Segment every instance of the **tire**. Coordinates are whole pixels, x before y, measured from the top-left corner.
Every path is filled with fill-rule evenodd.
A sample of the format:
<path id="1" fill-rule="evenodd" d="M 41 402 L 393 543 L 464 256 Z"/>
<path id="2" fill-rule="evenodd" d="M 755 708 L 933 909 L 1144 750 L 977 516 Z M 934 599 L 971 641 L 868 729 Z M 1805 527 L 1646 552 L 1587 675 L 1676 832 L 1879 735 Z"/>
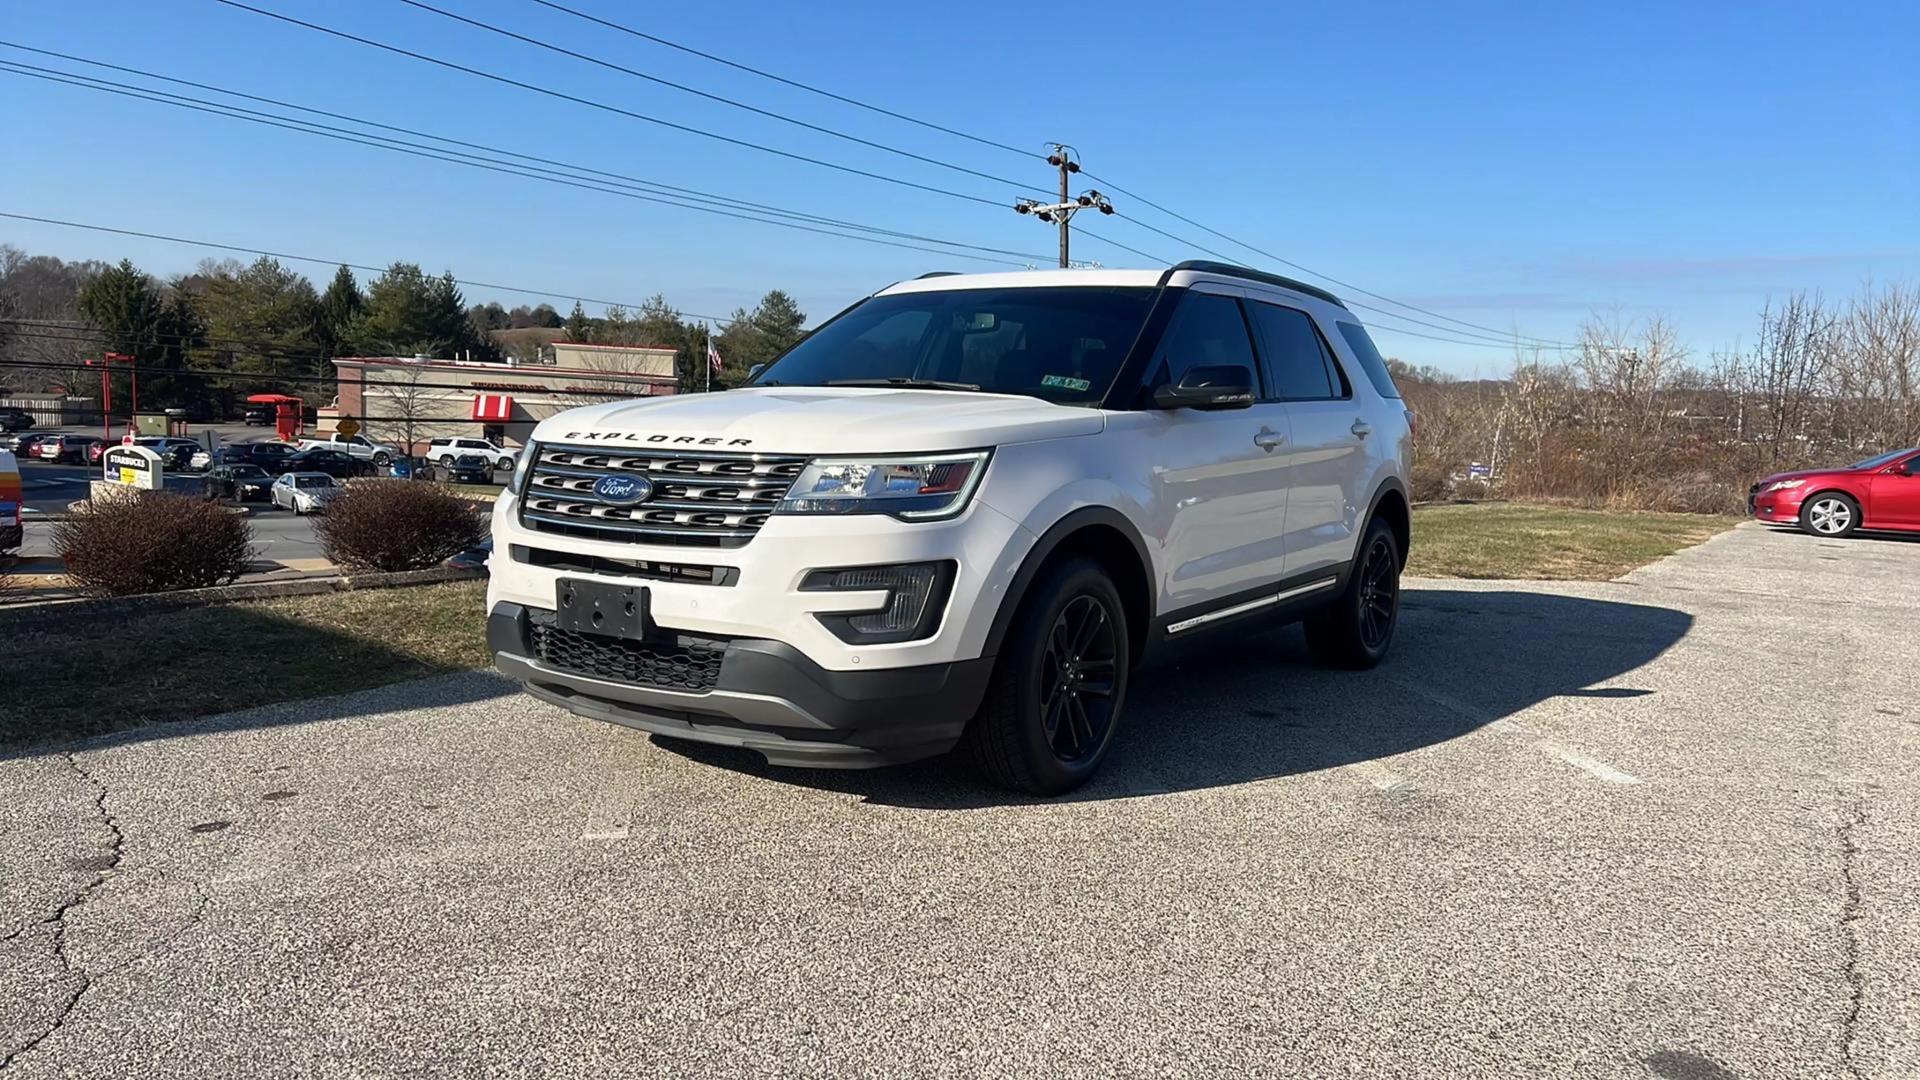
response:
<path id="1" fill-rule="evenodd" d="M 1858 502 L 1842 492 L 1826 491 L 1809 496 L 1803 503 L 1799 518 L 1800 528 L 1811 535 L 1841 539 L 1850 536 L 1860 527 L 1861 511 Z"/>
<path id="2" fill-rule="evenodd" d="M 390 455 L 383 451 L 374 453 L 372 458 L 372 462 L 375 467 L 383 468 L 389 465 L 392 459 Z"/>
<path id="3" fill-rule="evenodd" d="M 1096 562 L 1076 557 L 1053 568 L 1021 598 L 1018 613 L 998 657 L 981 708 L 969 724 L 962 741 L 968 755 L 990 781 L 1005 788 L 1038 795 L 1058 795 L 1081 785 L 1095 773 L 1109 748 L 1123 711 L 1131 660 L 1124 605 L 1111 579 Z"/>
<path id="4" fill-rule="evenodd" d="M 494 467 L 496 471 L 505 471 L 512 472 L 517 464 L 513 456 L 505 456 L 498 461 Z"/>
<path id="5" fill-rule="evenodd" d="M 1400 594 L 1401 555 L 1394 533 L 1386 522 L 1375 518 L 1364 533 L 1346 588 L 1330 607 L 1306 619 L 1304 626 L 1308 649 L 1324 665 L 1351 670 L 1373 668 L 1387 656 L 1397 624 Z"/>

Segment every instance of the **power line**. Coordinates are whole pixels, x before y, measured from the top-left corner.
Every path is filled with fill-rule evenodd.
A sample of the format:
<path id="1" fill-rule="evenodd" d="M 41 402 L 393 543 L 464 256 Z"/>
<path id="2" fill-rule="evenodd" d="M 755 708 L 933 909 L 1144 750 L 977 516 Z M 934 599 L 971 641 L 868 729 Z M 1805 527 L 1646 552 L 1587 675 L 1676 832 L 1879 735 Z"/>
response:
<path id="1" fill-rule="evenodd" d="M 965 138 L 982 146 L 989 146 L 1031 158 L 1043 158 L 1043 154 L 1036 154 L 1030 150 L 1022 150 L 1016 146 L 1012 146 L 994 138 L 970 134 L 951 127 L 916 117 L 867 102 L 842 94 L 801 81 L 773 73 L 765 69 L 719 56 L 692 46 L 647 33 L 608 19 L 577 10 L 551 0 L 534 0 L 534 4 L 540 4 L 541 8 L 548 8 L 554 12 L 562 12 L 578 19 L 582 19 L 620 33 L 665 46 L 692 56 L 730 67 L 736 71 L 744 71 L 750 75 L 757 75 L 761 79 L 765 79 L 801 90 L 844 104 L 890 117 L 934 131 L 959 138 Z M 1200 229 L 1240 247 L 1270 259 L 1296 272 L 1329 282 L 1340 288 L 1378 300 L 1384 304 L 1391 304 L 1395 307 L 1403 307 L 1409 311 L 1414 311 L 1420 315 L 1425 315 L 1475 331 L 1489 332 L 1500 339 L 1503 344 L 1511 344 L 1515 338 L 1522 338 L 1526 344 L 1540 344 L 1540 346 L 1557 346 L 1557 348 L 1577 348 L 1566 342 L 1552 338 L 1537 338 L 1528 334 L 1515 334 L 1490 327 L 1448 315 L 1443 315 L 1438 311 L 1431 311 L 1425 307 L 1421 307 L 1387 296 L 1381 292 L 1374 292 L 1368 288 L 1362 288 L 1353 282 L 1343 281 L 1332 276 L 1292 260 L 1282 258 L 1266 250 L 1240 239 L 1201 223 L 1174 209 L 1168 208 L 1149 198 L 1110 181 L 1089 173 L 1082 173 L 1093 183 L 1099 184 L 1114 194 L 1120 194 L 1126 198 L 1130 198 L 1149 208 L 1156 209 L 1197 229 Z M 1155 259 L 1134 248 L 1128 248 L 1124 245 L 1097 234 L 1082 232 L 1087 235 L 1127 251 L 1155 261 L 1164 261 L 1164 259 Z M 1188 240 L 1165 233 L 1171 240 L 1206 250 Z M 1417 319 L 1406 319 L 1410 322 L 1430 327 L 1430 323 L 1422 323 Z M 1146 228 L 1143 222 L 1129 217 L 1129 221 Z M 1215 252 L 1209 252 L 1218 258 L 1229 258 L 1229 256 L 1220 256 Z M 415 0 L 404 0 L 410 4 L 415 4 Z M 1443 331 L 1447 327 L 1437 327 Z M 1418 337 L 1426 334 L 1417 334 Z"/>
<path id="2" fill-rule="evenodd" d="M 0 217 L 43 224 L 166 242 L 188 246 L 241 253 L 291 261 L 347 268 L 377 274 L 385 274 L 389 267 L 358 264 L 337 259 L 313 257 L 210 241 L 192 239 L 137 230 L 64 220 L 0 210 Z M 453 278 L 457 284 L 469 287 L 611 307 L 638 309 L 645 305 L 467 279 Z M 732 318 L 670 310 L 673 315 L 690 320 L 723 324 L 732 322 Z"/>
<path id="3" fill-rule="evenodd" d="M 1002 205 L 997 200 L 929 185 L 801 154 L 671 121 L 519 80 L 249 5 L 236 0 L 215 0 L 221 4 L 356 43 L 470 75 L 675 130 L 845 173 L 943 196 L 993 206 Z"/>
<path id="4" fill-rule="evenodd" d="M 1085 175 L 1093 182 L 1105 185 L 1113 191 L 1229 242 L 1252 251 L 1300 273 L 1326 281 L 1336 286 L 1377 300 L 1465 327 L 1505 337 L 1508 342 L 1522 336 L 1527 344 L 1567 348 L 1578 347 L 1557 340 L 1516 335 L 1426 309 L 1364 288 L 1279 256 L 1206 225 L 1149 199 L 1089 173 Z M 1127 218 L 1135 224 L 1203 250 L 1210 250 L 1164 232 L 1133 218 Z M 1410 322 L 1421 322 L 1408 318 Z"/>
<path id="5" fill-rule="evenodd" d="M 1458 330 L 1393 311 L 1345 299 L 1346 306 L 1456 335 L 1454 338 L 1444 338 L 1403 329 L 1387 324 L 1373 323 L 1377 328 L 1394 330 L 1408 335 L 1457 344 L 1487 347 L 1511 347 L 1517 345 L 1547 349 L 1570 350 L 1578 346 L 1539 342 L 1516 335 L 1502 336 L 1499 331 L 1489 331 L 1486 335 L 1466 330 Z M 1134 218 L 1118 215 L 1139 226 L 1162 236 L 1219 258 L 1231 260 L 1231 256 Z M 1463 340 L 1463 338 L 1484 339 L 1490 336 L 1491 340 Z M 1357 290 L 1366 295 L 1375 295 L 1362 290 Z"/>
<path id="6" fill-rule="evenodd" d="M 706 205 L 688 201 L 688 196 L 670 197 L 605 186 L 603 182 L 570 178 L 543 167 L 500 164 L 458 151 L 412 143 L 387 137 L 291 118 L 147 88 L 127 87 L 82 75 L 0 60 L 0 71 L 156 103 L 443 162 L 642 201 L 822 235 L 1003 265 L 1022 266 L 1026 263 L 901 242 L 872 235 L 852 235 L 795 221 L 776 220 L 728 208 L 724 204 Z M 928 237 L 930 243 L 982 250 L 1002 250 Z M 790 216 L 804 216 L 792 211 L 772 211 Z M 852 224 L 876 232 L 893 232 Z M 1027 253 L 1007 251 L 1031 260 Z"/>
<path id="7" fill-rule="evenodd" d="M 739 208 L 891 236 L 1001 254 L 1026 256 L 1022 253 L 920 235 L 800 211 L 547 158 L 495 146 L 445 136 L 173 76 L 0 39 L 0 46 L 273 106 L 500 155 L 631 184 L 654 193 L 715 202 Z M 234 110 L 240 107 L 190 98 L 185 99 Z M 32 70 L 52 72 L 57 69 L 35 68 Z M 19 64 L 22 69 L 34 66 Z"/>
<path id="8" fill-rule="evenodd" d="M 408 5 L 460 23 L 673 89 L 867 147 L 976 177 L 1027 190 L 1040 190 L 1027 183 L 915 153 L 699 89 L 632 68 L 521 34 L 497 25 L 451 12 L 420 0 L 399 0 Z"/>
<path id="9" fill-rule="evenodd" d="M 783 76 L 664 38 L 548 0 L 532 0 L 537 4 L 583 20 L 794 88 L 931 130 L 1024 156 L 1040 158 L 1044 155 L 909 115 Z"/>

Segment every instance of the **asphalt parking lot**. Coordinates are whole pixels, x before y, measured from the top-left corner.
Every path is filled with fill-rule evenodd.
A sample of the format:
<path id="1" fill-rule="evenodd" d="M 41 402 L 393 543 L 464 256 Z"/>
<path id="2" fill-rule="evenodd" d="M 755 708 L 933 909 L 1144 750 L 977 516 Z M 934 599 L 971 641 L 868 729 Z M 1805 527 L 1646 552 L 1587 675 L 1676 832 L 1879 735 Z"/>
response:
<path id="1" fill-rule="evenodd" d="M 570 717 L 485 674 L 453 676 L 0 759 L 0 1076 L 594 1075 L 1395 1076 L 1916 1077 L 1920 1058 L 1920 542 L 1819 540 L 1748 525 L 1612 584 L 1420 581 L 1410 594 L 1394 657 L 1376 673 L 1330 673 L 1311 667 L 1294 632 L 1243 637 L 1142 676 L 1117 756 L 1094 786 L 1056 803 L 1002 797 L 945 762 L 872 773 L 792 773 Z"/>

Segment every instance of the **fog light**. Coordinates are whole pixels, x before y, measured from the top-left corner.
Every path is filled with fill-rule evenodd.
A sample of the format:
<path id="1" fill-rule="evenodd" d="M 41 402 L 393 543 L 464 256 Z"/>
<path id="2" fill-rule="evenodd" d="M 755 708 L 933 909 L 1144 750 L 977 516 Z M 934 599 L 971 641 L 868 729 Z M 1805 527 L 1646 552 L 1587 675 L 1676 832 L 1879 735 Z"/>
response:
<path id="1" fill-rule="evenodd" d="M 807 573 L 800 590 L 812 592 L 886 592 L 886 600 L 875 610 L 855 613 L 816 613 L 816 617 L 840 639 L 850 644 L 875 644 L 915 640 L 932 635 L 938 627 L 953 579 L 956 563 L 946 562 L 821 569 Z"/>

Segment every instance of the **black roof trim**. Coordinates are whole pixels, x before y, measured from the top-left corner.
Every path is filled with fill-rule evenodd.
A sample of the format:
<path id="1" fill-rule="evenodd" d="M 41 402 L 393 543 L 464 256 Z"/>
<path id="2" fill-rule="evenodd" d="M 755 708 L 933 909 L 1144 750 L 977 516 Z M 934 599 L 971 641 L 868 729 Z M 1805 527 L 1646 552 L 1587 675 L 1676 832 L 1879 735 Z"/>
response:
<path id="1" fill-rule="evenodd" d="M 959 272 L 949 271 L 930 271 L 917 276 L 914 280 L 921 280 L 949 276 L 959 276 Z"/>
<path id="2" fill-rule="evenodd" d="M 1340 307 L 1347 306 L 1336 295 L 1324 289 L 1273 273 L 1222 262 L 1207 260 L 1187 260 L 1172 266 L 1171 271 L 1188 270 L 1244 278 L 1282 287 L 1321 299 Z"/>

